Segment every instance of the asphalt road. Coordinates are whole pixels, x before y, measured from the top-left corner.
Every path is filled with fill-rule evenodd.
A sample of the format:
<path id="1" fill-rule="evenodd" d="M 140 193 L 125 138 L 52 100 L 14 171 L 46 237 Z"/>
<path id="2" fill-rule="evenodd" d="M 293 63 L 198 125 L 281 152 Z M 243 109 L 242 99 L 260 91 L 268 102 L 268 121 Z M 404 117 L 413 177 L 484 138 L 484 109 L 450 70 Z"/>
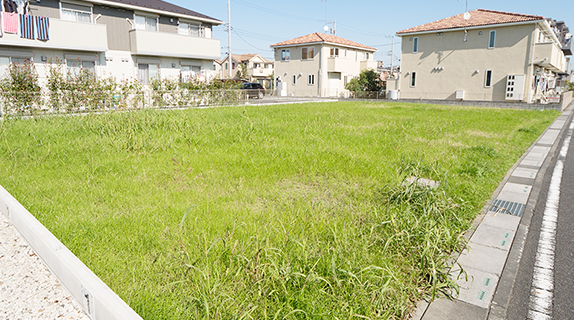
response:
<path id="1" fill-rule="evenodd" d="M 572 136 L 572 130 L 567 130 L 561 139 L 559 147 L 553 157 L 542 183 L 540 194 L 532 216 L 530 228 L 521 260 L 506 319 L 512 320 L 537 319 L 554 319 L 559 320 L 574 319 L 574 137 L 568 143 L 568 152 L 565 158 L 560 157 L 560 151 L 567 137 Z M 558 215 L 555 227 L 555 240 L 554 253 L 554 264 L 547 269 L 552 270 L 553 278 L 553 289 L 549 291 L 551 295 L 548 300 L 550 312 L 534 314 L 528 312 L 533 310 L 533 281 L 536 265 L 540 266 L 540 259 L 536 261 L 539 248 L 540 235 L 548 200 L 549 188 L 558 161 L 563 165 L 562 178 L 559 187 Z"/>

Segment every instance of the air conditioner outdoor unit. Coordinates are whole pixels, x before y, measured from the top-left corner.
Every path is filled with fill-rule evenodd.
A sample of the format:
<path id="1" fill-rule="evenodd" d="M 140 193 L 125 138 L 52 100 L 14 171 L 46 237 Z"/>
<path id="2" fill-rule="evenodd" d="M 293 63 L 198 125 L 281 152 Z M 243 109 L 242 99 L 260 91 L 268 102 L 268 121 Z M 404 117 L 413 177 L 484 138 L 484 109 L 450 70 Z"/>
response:
<path id="1" fill-rule="evenodd" d="M 464 90 L 457 90 L 456 93 L 456 99 L 459 100 L 463 100 L 464 98 Z"/>

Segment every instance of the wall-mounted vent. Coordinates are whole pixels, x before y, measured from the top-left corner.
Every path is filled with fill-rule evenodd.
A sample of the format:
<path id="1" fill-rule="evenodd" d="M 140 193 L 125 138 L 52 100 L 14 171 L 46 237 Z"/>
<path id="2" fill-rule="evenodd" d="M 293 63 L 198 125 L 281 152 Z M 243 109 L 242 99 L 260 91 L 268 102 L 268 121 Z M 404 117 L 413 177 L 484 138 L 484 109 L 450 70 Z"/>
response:
<path id="1" fill-rule="evenodd" d="M 457 100 L 463 100 L 464 98 L 465 91 L 463 90 L 457 90 L 455 96 Z"/>

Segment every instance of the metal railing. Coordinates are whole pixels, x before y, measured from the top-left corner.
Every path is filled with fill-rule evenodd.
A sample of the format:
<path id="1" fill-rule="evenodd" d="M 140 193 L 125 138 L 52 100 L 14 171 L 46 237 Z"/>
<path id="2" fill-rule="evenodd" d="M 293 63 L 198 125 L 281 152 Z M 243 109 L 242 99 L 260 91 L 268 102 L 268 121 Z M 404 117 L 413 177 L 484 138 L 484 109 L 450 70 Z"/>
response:
<path id="1" fill-rule="evenodd" d="M 45 91 L 39 92 L 0 92 L 0 110 L 2 116 L 21 116 L 45 114 L 99 112 L 113 110 L 133 110 L 151 108 L 190 108 L 210 106 L 237 105 L 246 104 L 247 98 L 245 90 L 182 90 L 158 91 L 146 89 L 141 91 L 67 91 L 49 92 Z"/>

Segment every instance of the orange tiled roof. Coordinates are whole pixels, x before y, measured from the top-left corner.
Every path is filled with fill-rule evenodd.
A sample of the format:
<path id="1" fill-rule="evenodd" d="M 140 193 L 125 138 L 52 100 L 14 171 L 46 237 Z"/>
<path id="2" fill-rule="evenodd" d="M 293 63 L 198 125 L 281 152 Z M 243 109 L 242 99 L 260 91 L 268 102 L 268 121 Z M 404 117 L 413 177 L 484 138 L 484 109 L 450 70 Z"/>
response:
<path id="1" fill-rule="evenodd" d="M 281 42 L 271 45 L 271 47 L 277 47 L 282 46 L 303 44 L 316 43 L 326 42 L 365 49 L 371 51 L 378 51 L 375 48 L 368 46 L 336 36 L 316 32 L 304 36 Z"/>
<path id="2" fill-rule="evenodd" d="M 503 24 L 529 21 L 544 20 L 545 18 L 541 16 L 529 15 L 504 12 L 482 9 L 478 9 L 470 12 L 470 20 L 464 20 L 464 14 L 460 14 L 425 24 L 410 28 L 397 32 L 397 34 L 413 33 L 418 32 L 453 29 L 469 27 Z"/>

